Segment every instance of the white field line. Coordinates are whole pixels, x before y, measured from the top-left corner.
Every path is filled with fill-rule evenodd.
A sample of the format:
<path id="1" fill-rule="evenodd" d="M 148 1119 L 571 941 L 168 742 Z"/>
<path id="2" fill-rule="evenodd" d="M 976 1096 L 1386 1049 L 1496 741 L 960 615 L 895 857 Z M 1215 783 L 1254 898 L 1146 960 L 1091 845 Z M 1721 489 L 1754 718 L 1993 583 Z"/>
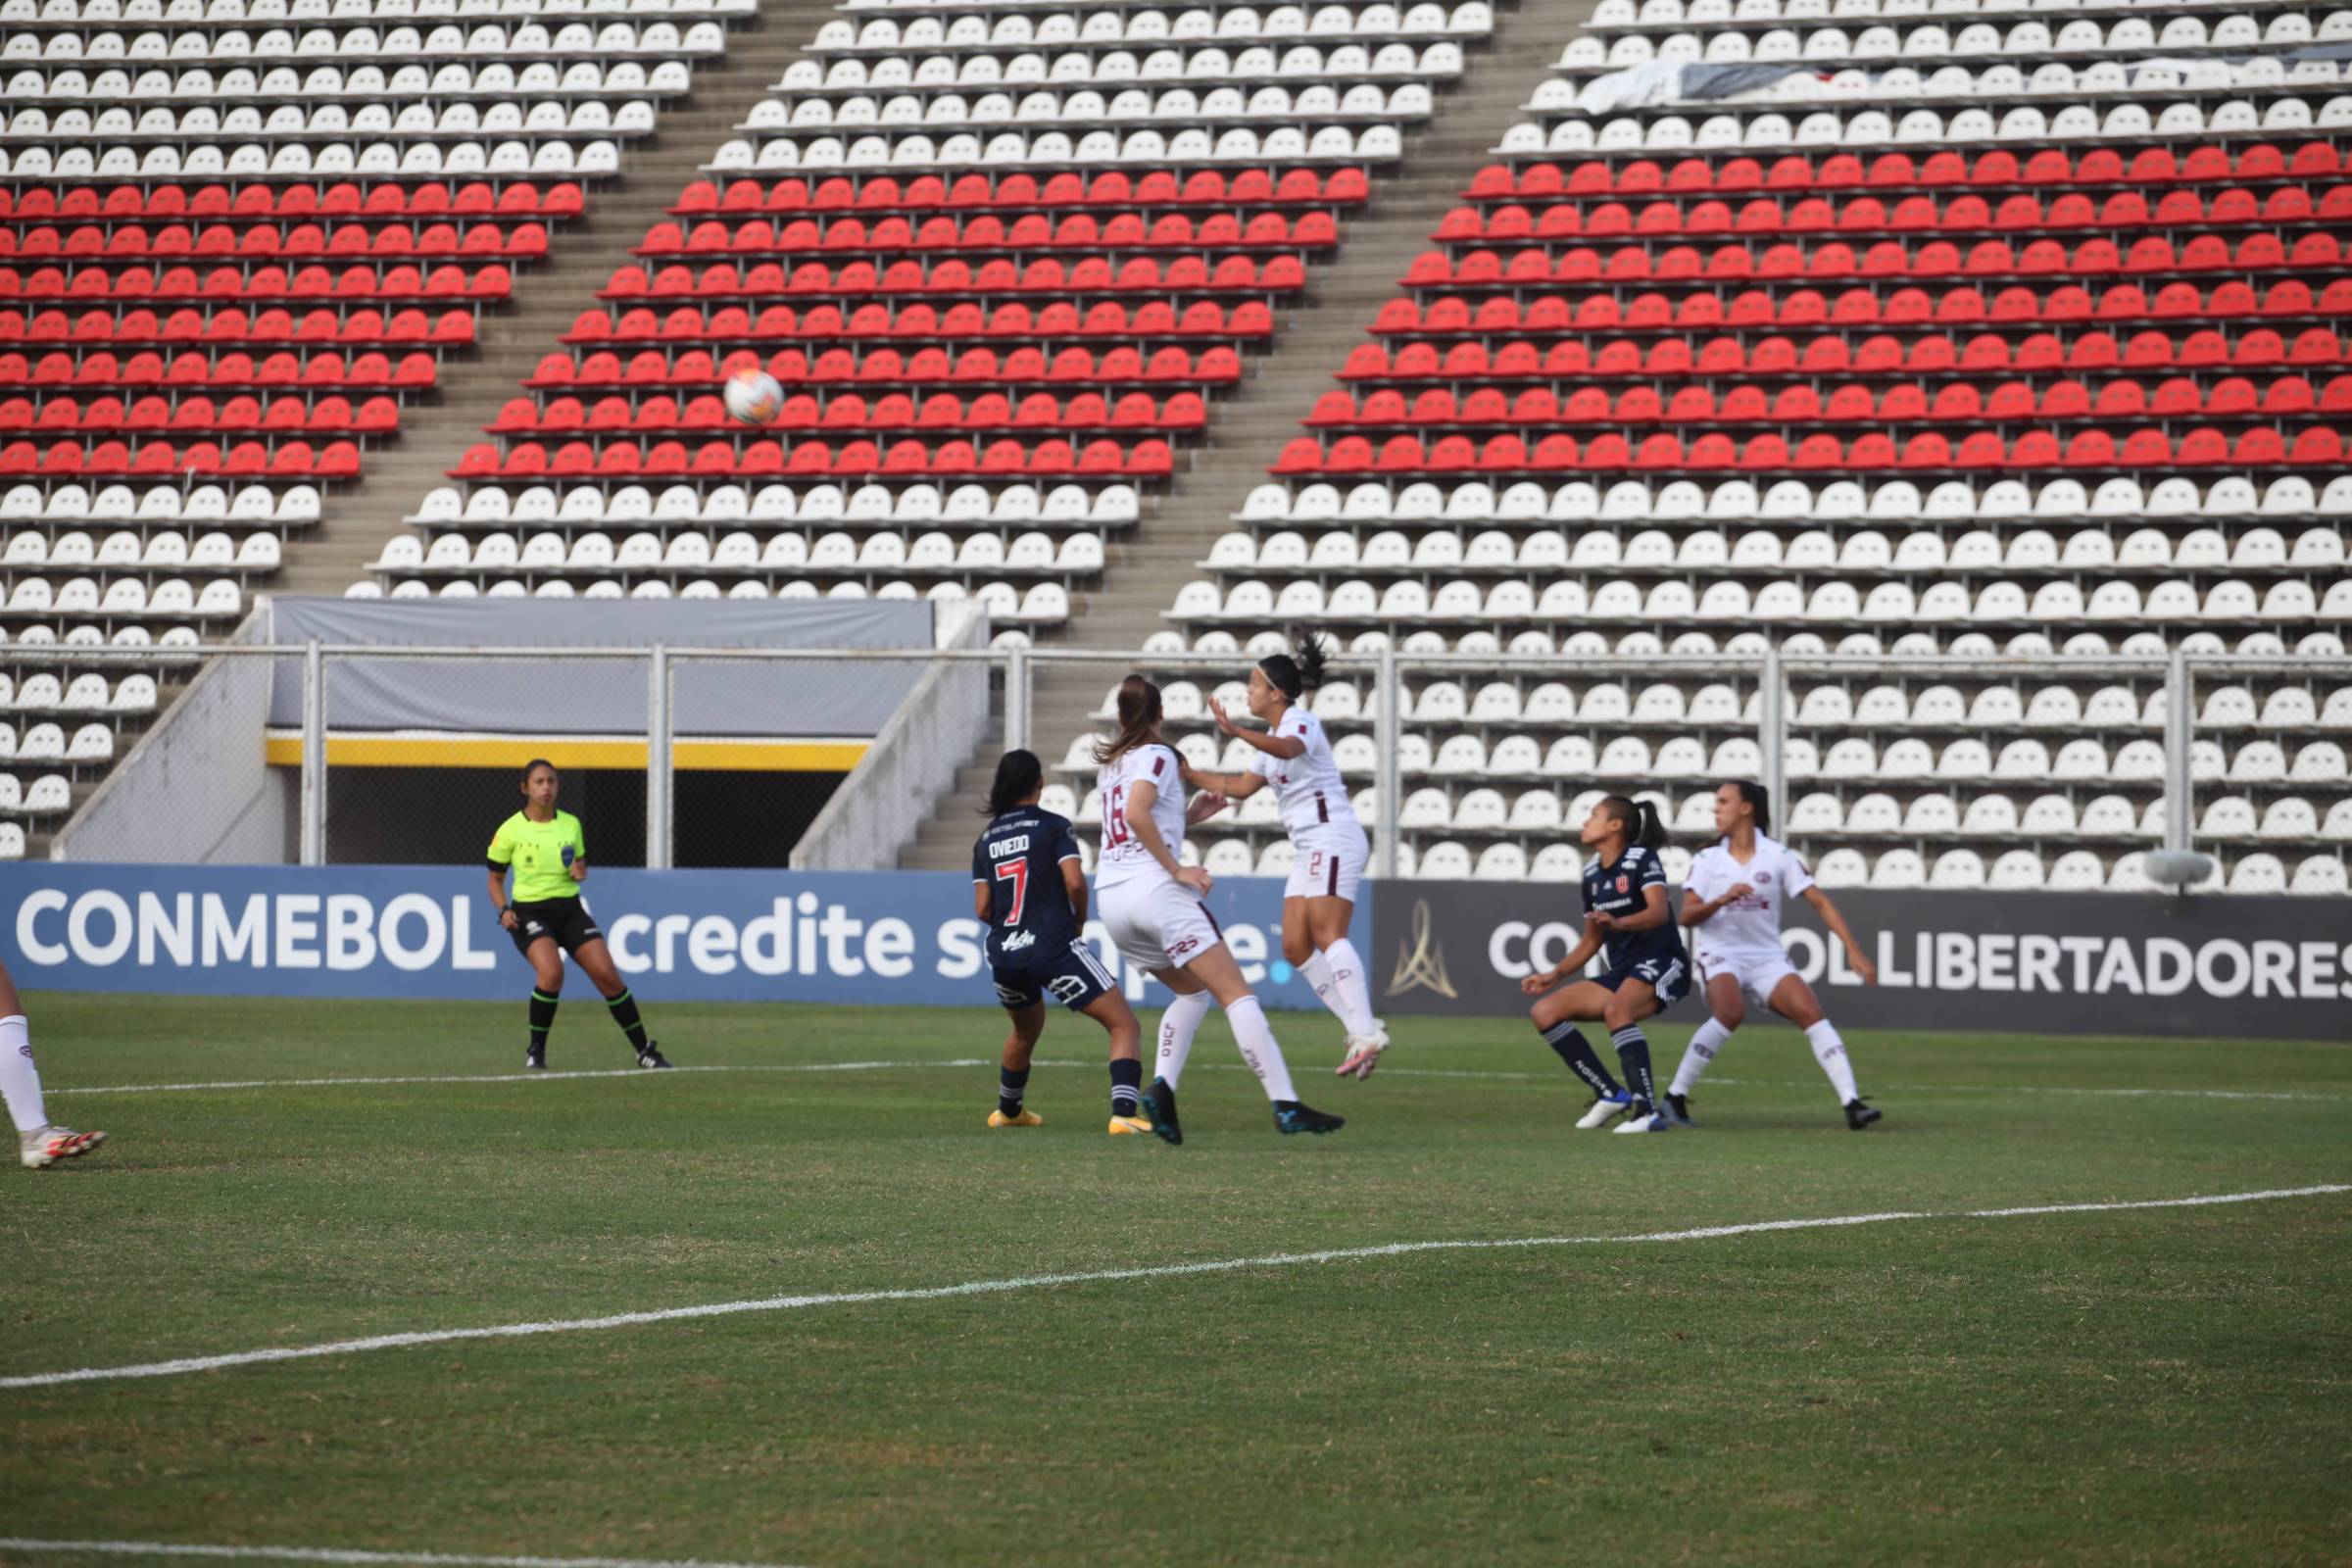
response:
<path id="1" fill-rule="evenodd" d="M 845 1072 L 916 1068 L 974 1068 L 996 1064 L 980 1057 L 937 1060 L 858 1060 L 841 1062 L 678 1066 L 659 1071 L 637 1068 L 587 1070 L 541 1070 L 503 1074 L 470 1074 L 199 1081 L 181 1083 L 47 1087 L 45 1095 L 117 1095 L 242 1090 L 271 1088 L 515 1083 L 626 1077 L 656 1082 L 688 1073 L 801 1073 Z"/>
<path id="2" fill-rule="evenodd" d="M 58 1541 L 0 1537 L 0 1551 L 268 1561 L 342 1565 L 415 1565 L 418 1568 L 781 1568 L 773 1565 L 603 1557 L 566 1557 L 447 1554 L 431 1552 L 104 1541 Z"/>
<path id="3" fill-rule="evenodd" d="M 169 1377 L 244 1366 L 465 1341 L 499 1340 L 806 1308 L 930 1300 L 1032 1291 L 1059 1286 L 1176 1278 L 1443 1251 L 1480 1251 L 1605 1245 L 1690 1242 L 1767 1233 L 1938 1219 L 1994 1218 L 2230 1204 L 2352 1192 L 2352 1183 L 2158 1200 L 2072 1203 L 1950 1212 L 1898 1211 L 1771 1220 L 1628 1235 L 1423 1241 L 1180 1263 L 970 1281 L 943 1286 L 795 1295 L 580 1318 L 390 1334 L 318 1344 L 0 1378 L 0 1389 L 38 1388 L 85 1382 Z"/>
<path id="4" fill-rule="evenodd" d="M 973 1069 L 996 1065 L 991 1058 L 966 1057 L 946 1059 L 871 1060 L 808 1063 L 692 1065 L 657 1073 L 635 1068 L 526 1071 L 520 1073 L 289 1078 L 95 1086 L 51 1086 L 44 1091 L 49 1096 L 187 1093 L 264 1089 L 514 1083 L 620 1078 L 662 1080 L 684 1074 L 740 1073 L 814 1073 L 936 1069 Z M 2339 1102 L 2348 1097 L 2336 1094 L 2167 1088 L 1890 1084 L 1882 1087 L 1895 1094 L 2041 1095 L 2117 1098 L 2172 1098 L 2235 1101 Z M 1388 1067 L 1378 1076 L 1498 1081 L 1567 1081 L 1560 1072 Z M 1707 1086 L 1816 1088 L 1818 1080 L 1770 1080 L 1709 1075 Z M 1039 1058 L 1032 1065 L 1059 1070 L 1100 1068 L 1101 1061 Z M 1244 1071 L 1240 1063 L 1192 1063 L 1190 1071 Z"/>

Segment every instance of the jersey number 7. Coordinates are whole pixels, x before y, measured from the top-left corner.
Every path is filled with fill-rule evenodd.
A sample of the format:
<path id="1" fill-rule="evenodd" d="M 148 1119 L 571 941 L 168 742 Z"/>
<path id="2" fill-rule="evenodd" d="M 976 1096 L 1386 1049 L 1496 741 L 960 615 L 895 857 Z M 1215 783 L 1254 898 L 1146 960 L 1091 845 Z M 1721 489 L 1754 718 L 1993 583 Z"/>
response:
<path id="1" fill-rule="evenodd" d="M 1018 925 L 1022 921 L 1029 865 L 1026 858 L 1016 858 L 997 864 L 994 869 L 994 877 L 1000 881 L 1009 881 L 1011 885 L 1011 906 L 1005 916 L 1005 925 Z"/>

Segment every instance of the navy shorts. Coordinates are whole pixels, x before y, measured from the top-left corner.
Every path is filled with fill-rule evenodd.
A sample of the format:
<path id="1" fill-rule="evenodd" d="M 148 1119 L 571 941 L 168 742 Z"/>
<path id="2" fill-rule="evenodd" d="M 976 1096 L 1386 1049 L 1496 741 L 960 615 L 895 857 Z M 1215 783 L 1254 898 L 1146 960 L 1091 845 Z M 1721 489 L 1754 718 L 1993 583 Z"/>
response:
<path id="1" fill-rule="evenodd" d="M 1060 956 L 1041 956 L 1033 964 L 1018 968 L 991 966 L 999 1001 L 1006 1009 L 1019 1010 L 1038 1004 L 1049 995 L 1072 1010 L 1080 1012 L 1113 988 L 1112 978 L 1083 940 L 1073 941 Z"/>
<path id="2" fill-rule="evenodd" d="M 1662 1008 L 1683 999 L 1690 990 L 1691 974 L 1688 961 L 1680 956 L 1643 959 L 1625 967 L 1609 970 L 1593 978 L 1605 988 L 1614 991 L 1629 979 L 1637 979 L 1651 985 Z"/>

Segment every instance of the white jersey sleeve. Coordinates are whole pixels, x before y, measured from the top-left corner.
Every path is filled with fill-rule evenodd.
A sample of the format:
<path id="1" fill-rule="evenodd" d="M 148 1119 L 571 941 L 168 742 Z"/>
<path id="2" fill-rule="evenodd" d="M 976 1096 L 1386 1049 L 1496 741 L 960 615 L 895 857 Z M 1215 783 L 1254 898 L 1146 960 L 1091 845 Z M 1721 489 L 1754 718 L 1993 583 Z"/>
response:
<path id="1" fill-rule="evenodd" d="M 1154 744 L 1137 747 L 1101 767 L 1098 782 L 1102 822 L 1101 851 L 1097 866 L 1097 886 L 1108 886 L 1145 876 L 1167 880 L 1167 875 L 1132 832 L 1127 823 L 1127 794 L 1136 783 L 1150 782 L 1156 793 L 1151 815 L 1171 856 L 1182 857 L 1187 798 L 1178 754 L 1169 746 Z"/>
<path id="2" fill-rule="evenodd" d="M 1305 749 L 1298 757 L 1286 759 L 1263 752 L 1255 753 L 1250 770 L 1266 779 L 1276 791 L 1281 816 L 1286 828 L 1294 830 L 1334 822 L 1352 823 L 1356 820 L 1325 730 L 1317 716 L 1300 705 L 1292 704 L 1269 732 L 1274 736 L 1299 740 Z"/>

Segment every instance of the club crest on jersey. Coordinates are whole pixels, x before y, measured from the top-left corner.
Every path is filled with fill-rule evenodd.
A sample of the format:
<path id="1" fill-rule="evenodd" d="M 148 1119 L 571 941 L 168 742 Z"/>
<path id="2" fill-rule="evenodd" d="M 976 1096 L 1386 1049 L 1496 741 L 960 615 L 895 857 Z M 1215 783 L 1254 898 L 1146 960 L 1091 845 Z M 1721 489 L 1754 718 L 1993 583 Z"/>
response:
<path id="1" fill-rule="evenodd" d="M 1769 871 L 1761 871 L 1756 874 L 1755 880 L 1758 885 L 1768 885 L 1773 879 L 1773 874 Z"/>
<path id="2" fill-rule="evenodd" d="M 1630 891 L 1630 878 L 1625 874 L 1620 872 L 1615 879 L 1615 889 L 1620 893 L 1626 893 Z"/>

